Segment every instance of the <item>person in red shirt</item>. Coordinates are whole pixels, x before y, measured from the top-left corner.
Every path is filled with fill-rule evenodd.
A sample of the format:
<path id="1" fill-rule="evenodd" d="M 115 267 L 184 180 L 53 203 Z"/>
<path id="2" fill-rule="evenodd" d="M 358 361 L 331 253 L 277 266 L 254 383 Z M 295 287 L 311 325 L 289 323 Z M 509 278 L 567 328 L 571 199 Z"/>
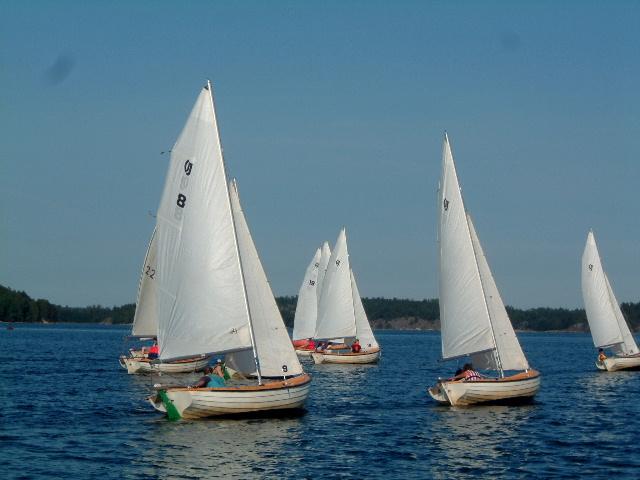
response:
<path id="1" fill-rule="evenodd" d="M 153 342 L 155 343 L 149 348 L 148 353 L 148 358 L 151 359 L 157 359 L 159 355 L 159 348 L 157 342 Z"/>
<path id="2" fill-rule="evenodd" d="M 359 353 L 361 350 L 361 346 L 358 339 L 356 338 L 351 346 L 351 349 L 353 353 Z"/>

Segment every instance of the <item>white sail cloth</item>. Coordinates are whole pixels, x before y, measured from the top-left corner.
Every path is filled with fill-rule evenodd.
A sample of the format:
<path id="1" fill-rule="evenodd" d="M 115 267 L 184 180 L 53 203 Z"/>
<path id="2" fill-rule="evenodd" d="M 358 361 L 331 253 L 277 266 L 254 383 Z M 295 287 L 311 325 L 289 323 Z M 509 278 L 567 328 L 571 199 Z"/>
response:
<path id="1" fill-rule="evenodd" d="M 445 135 L 443 147 L 443 162 L 439 196 L 439 238 L 440 256 L 439 296 L 442 348 L 443 359 L 450 359 L 495 349 L 489 315 L 473 247 L 469 227 L 448 137 Z"/>
<path id="2" fill-rule="evenodd" d="M 301 374 L 303 370 L 291 342 L 267 279 L 241 206 L 236 183 L 232 181 L 229 187 L 232 211 L 234 219 L 241 262 L 255 342 L 255 346 L 262 376 L 273 377 Z M 253 357 L 253 351 L 227 355 L 227 360 L 232 368 L 236 369 L 246 374 L 257 374 Z"/>
<path id="3" fill-rule="evenodd" d="M 356 331 L 349 259 L 345 228 L 340 231 L 329 261 L 323 283 L 318 312 L 318 319 L 316 327 L 315 338 L 324 340 L 345 337 L 355 337 Z"/>
<path id="4" fill-rule="evenodd" d="M 210 87 L 205 87 L 201 92 L 172 151 L 170 163 L 157 217 L 158 257 L 157 284 L 158 336 L 161 360 L 167 360 L 214 352 L 236 351 L 251 348 L 248 311 L 235 236 L 225 171 Z"/>
<path id="5" fill-rule="evenodd" d="M 327 268 L 331 255 L 331 250 L 327 241 L 322 243 L 321 252 L 321 257 L 320 257 L 318 274 L 316 291 L 317 295 L 317 301 L 319 305 L 323 287 L 325 277 Z"/>
<path id="6" fill-rule="evenodd" d="M 356 334 L 363 352 L 379 347 L 368 320 L 359 292 L 353 271 L 351 271 L 351 281 L 352 297 L 356 327 Z"/>
<path id="7" fill-rule="evenodd" d="M 625 321 L 606 274 L 603 268 L 593 232 L 591 230 L 588 235 L 582 258 L 582 291 L 587 318 L 595 347 L 611 347 L 618 353 L 626 355 L 640 353 L 636 343 Z"/>
<path id="8" fill-rule="evenodd" d="M 467 218 L 482 284 L 495 340 L 498 357 L 485 353 L 473 357 L 474 366 L 478 368 L 510 370 L 527 370 L 529 365 L 516 336 L 497 287 L 478 237 L 470 215 Z M 496 364 L 495 358 L 499 358 L 500 364 Z"/>
<path id="9" fill-rule="evenodd" d="M 146 253 L 141 274 L 131 335 L 137 337 L 156 337 L 158 325 L 157 318 L 156 291 L 157 259 L 157 252 L 156 231 L 154 228 Z"/>
<path id="10" fill-rule="evenodd" d="M 321 255 L 321 250 L 319 247 L 306 270 L 302 284 L 299 290 L 294 320 L 292 339 L 295 340 L 305 339 L 313 337 L 315 331 L 318 308 L 318 296 L 317 292 L 318 284 L 318 277 Z"/>

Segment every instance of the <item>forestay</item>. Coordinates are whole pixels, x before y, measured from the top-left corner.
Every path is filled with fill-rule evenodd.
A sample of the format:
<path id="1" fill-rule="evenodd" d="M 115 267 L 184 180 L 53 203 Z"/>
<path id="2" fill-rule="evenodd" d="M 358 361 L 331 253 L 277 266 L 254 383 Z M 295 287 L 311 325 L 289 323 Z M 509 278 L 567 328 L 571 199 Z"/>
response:
<path id="1" fill-rule="evenodd" d="M 303 371 L 291 342 L 267 279 L 241 206 L 236 182 L 232 181 L 229 188 L 232 210 L 234 219 L 241 262 L 255 342 L 255 346 L 260 365 L 261 375 L 267 377 L 276 377 L 286 375 L 297 375 Z M 227 361 L 231 367 L 243 373 L 257 375 L 252 351 L 227 355 Z"/>
<path id="2" fill-rule="evenodd" d="M 213 352 L 235 351 L 251 348 L 248 311 L 243 285 L 231 211 L 225 171 L 210 86 L 206 86 L 201 92 L 177 141 L 172 150 L 170 164 L 157 216 L 158 256 L 157 283 L 158 337 L 162 361 Z"/>
<path id="3" fill-rule="evenodd" d="M 445 135 L 443 147 L 443 165 L 439 196 L 439 235 L 440 257 L 439 292 L 442 347 L 443 359 L 449 359 L 495 349 L 487 305 L 485 301 L 483 289 L 472 243 L 471 236 L 448 137 Z"/>
<path id="4" fill-rule="evenodd" d="M 156 230 L 154 229 L 146 252 L 140 279 L 133 323 L 131 335 L 137 337 L 156 337 L 158 325 L 157 318 L 156 293 L 157 257 L 157 251 Z"/>
<path id="5" fill-rule="evenodd" d="M 351 281 L 352 299 L 354 310 L 356 329 L 356 335 L 364 351 L 379 347 L 368 320 L 359 292 L 353 271 L 351 271 Z"/>
<path id="6" fill-rule="evenodd" d="M 478 368 L 512 370 L 527 370 L 529 365 L 516 336 L 495 282 L 470 215 L 467 214 L 468 223 L 486 301 L 497 349 L 500 365 L 496 365 L 496 356 L 488 353 L 473 355 L 474 366 Z"/>
<path id="7" fill-rule="evenodd" d="M 591 230 L 588 235 L 582 258 L 582 290 L 586 313 L 593 340 L 596 347 L 613 347 L 618 352 L 624 354 L 632 354 L 639 353 L 638 348 L 628 328 L 602 265 L 593 232 Z"/>
<path id="8" fill-rule="evenodd" d="M 297 303 L 294 320 L 294 325 L 292 338 L 295 340 L 305 339 L 313 337 L 315 331 L 318 308 L 318 296 L 317 292 L 318 282 L 318 277 L 321 255 L 321 249 L 317 248 L 314 256 L 306 270 L 302 284 L 299 290 Z"/>
<path id="9" fill-rule="evenodd" d="M 328 263 L 323 283 L 318 313 L 318 320 L 316 328 L 315 339 L 335 339 L 341 337 L 354 337 L 356 334 L 349 259 L 345 229 L 343 228 L 340 232 Z"/>

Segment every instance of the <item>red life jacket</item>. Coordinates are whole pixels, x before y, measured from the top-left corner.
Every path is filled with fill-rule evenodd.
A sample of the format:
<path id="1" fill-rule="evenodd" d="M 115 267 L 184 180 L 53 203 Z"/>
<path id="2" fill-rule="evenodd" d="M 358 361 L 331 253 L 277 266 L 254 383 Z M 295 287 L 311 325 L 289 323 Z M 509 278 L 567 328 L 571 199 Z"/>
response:
<path id="1" fill-rule="evenodd" d="M 359 353 L 361 350 L 361 345 L 358 343 L 353 343 L 351 347 L 353 353 Z"/>
<path id="2" fill-rule="evenodd" d="M 149 352 L 151 354 L 159 354 L 159 349 L 158 345 L 154 345 L 150 347 Z"/>

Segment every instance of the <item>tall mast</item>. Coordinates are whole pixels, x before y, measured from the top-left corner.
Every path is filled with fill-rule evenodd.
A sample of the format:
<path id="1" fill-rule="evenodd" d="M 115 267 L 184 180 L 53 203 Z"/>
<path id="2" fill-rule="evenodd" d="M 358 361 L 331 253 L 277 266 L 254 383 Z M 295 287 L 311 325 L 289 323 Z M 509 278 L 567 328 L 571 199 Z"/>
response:
<path id="1" fill-rule="evenodd" d="M 227 204 L 232 221 L 232 226 L 234 237 L 234 244 L 236 256 L 242 279 L 243 291 L 243 296 L 245 308 L 249 322 L 249 328 L 252 350 L 258 378 L 259 385 L 262 385 L 262 379 L 261 372 L 252 323 L 252 317 L 247 295 L 245 278 L 239 251 L 236 227 L 235 222 L 235 218 L 231 209 L 231 202 L 227 180 L 226 169 L 221 141 L 218 128 L 218 136 L 220 143 L 220 150 L 222 162 L 222 169 L 225 181 L 224 181 L 227 200 Z M 213 99 L 213 94 L 211 82 L 207 79 L 207 89 L 209 92 L 215 119 L 217 124 L 217 117 L 215 111 L 215 103 Z"/>

